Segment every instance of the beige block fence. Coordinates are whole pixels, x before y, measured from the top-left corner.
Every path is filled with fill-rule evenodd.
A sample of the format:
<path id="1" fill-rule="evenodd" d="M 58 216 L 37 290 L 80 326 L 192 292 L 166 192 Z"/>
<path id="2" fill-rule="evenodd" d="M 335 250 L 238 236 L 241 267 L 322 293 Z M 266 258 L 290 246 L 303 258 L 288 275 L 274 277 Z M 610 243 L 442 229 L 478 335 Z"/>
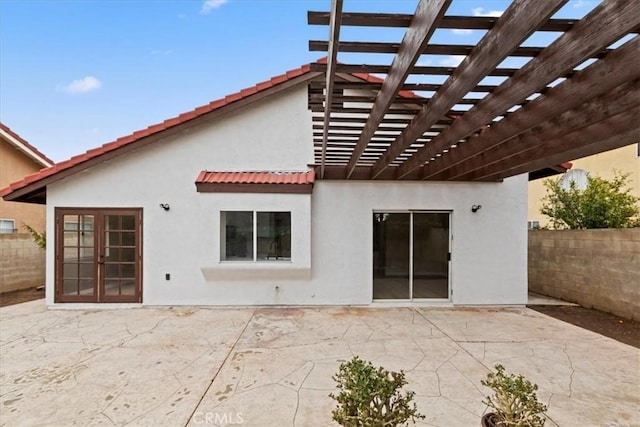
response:
<path id="1" fill-rule="evenodd" d="M 627 229 L 563 230 L 559 231 L 537 230 L 529 231 L 528 248 L 528 274 L 530 291 L 576 303 L 588 308 L 594 308 L 634 320 L 640 320 L 640 228 Z"/>
<path id="2" fill-rule="evenodd" d="M 45 251 L 36 245 L 30 234 L 0 234 L 0 293 L 1 293 L 43 285 L 45 281 Z"/>

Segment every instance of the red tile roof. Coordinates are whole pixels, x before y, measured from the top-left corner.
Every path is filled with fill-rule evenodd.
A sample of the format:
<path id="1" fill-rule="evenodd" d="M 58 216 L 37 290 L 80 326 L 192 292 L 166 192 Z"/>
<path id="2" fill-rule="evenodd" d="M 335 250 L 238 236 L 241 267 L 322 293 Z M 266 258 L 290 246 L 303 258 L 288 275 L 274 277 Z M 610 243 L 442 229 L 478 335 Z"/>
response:
<path id="1" fill-rule="evenodd" d="M 46 167 L 54 164 L 54 161 L 46 156 L 35 147 L 28 142 L 13 131 L 7 126 L 0 122 L 0 128 L 35 154 L 40 158 L 40 159 L 30 156 L 34 160 L 41 165 Z M 43 160 L 48 163 L 48 165 L 41 162 Z"/>
<path id="2" fill-rule="evenodd" d="M 310 72 L 310 64 L 306 64 L 297 69 L 291 70 L 283 74 L 212 102 L 180 115 L 118 139 L 54 165 L 38 172 L 27 176 L 21 180 L 13 183 L 4 189 L 0 189 L 1 198 L 46 178 L 51 177 L 61 172 L 83 164 L 89 160 L 94 159 L 125 146 L 135 143 L 146 137 L 157 134 L 170 128 L 174 127 L 263 91 L 274 87 Z"/>
<path id="3" fill-rule="evenodd" d="M 304 172 L 274 172 L 270 171 L 256 172 L 242 171 L 244 172 L 227 172 L 201 171 L 196 180 L 196 184 L 204 183 L 217 184 L 303 184 L 301 185 L 313 184 L 315 180 L 315 172 L 312 170 Z"/>

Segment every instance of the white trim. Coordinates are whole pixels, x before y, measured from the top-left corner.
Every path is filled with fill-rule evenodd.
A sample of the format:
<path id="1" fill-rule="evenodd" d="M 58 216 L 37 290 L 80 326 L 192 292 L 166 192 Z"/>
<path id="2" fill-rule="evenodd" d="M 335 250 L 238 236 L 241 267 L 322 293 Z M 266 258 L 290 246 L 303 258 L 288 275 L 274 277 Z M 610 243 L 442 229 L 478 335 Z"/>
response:
<path id="1" fill-rule="evenodd" d="M 35 152 L 23 143 L 17 139 L 12 135 L 4 130 L 5 129 L 0 128 L 0 134 L 5 138 L 13 145 L 25 154 L 38 163 L 44 167 L 51 167 L 53 164 Z"/>

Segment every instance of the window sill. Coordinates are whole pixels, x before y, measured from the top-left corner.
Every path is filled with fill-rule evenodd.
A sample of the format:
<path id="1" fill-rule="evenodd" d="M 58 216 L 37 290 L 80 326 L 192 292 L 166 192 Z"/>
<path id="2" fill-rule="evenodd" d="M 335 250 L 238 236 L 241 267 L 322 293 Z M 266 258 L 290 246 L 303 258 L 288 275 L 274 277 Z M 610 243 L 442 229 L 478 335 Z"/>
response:
<path id="1" fill-rule="evenodd" d="M 221 261 L 216 267 L 202 267 L 201 271 L 206 281 L 252 281 L 256 282 L 278 280 L 309 280 L 311 277 L 311 270 L 310 266 L 298 266 L 289 261 L 280 261 L 276 262 L 270 261 L 257 262 L 251 261 Z"/>

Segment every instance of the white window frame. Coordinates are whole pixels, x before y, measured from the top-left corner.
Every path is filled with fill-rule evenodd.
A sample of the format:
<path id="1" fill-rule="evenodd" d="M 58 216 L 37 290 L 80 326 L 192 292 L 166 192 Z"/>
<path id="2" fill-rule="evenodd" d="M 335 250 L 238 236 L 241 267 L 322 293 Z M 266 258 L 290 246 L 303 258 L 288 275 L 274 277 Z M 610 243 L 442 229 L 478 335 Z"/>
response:
<path id="1" fill-rule="evenodd" d="M 291 234 L 292 222 L 292 211 L 262 210 L 258 211 L 254 210 L 220 210 L 220 249 L 224 245 L 226 245 L 226 233 L 224 239 L 222 237 L 222 229 L 227 226 L 226 221 L 222 221 L 223 214 L 231 212 L 252 212 L 252 218 L 253 224 L 252 233 L 252 260 L 236 260 L 222 259 L 222 250 L 220 253 L 220 262 L 225 263 L 254 263 L 269 262 L 292 263 L 293 254 L 292 253 L 288 259 L 258 259 L 257 255 L 258 247 L 258 226 L 257 222 L 258 218 L 258 213 L 288 213 L 290 221 L 290 232 Z"/>
<path id="2" fill-rule="evenodd" d="M 12 234 L 16 233 L 15 223 L 15 219 L 4 218 L 0 218 L 0 223 L 4 223 L 6 222 L 11 224 L 11 228 L 10 232 L 6 232 L 4 227 L 0 227 L 0 234 Z"/>

